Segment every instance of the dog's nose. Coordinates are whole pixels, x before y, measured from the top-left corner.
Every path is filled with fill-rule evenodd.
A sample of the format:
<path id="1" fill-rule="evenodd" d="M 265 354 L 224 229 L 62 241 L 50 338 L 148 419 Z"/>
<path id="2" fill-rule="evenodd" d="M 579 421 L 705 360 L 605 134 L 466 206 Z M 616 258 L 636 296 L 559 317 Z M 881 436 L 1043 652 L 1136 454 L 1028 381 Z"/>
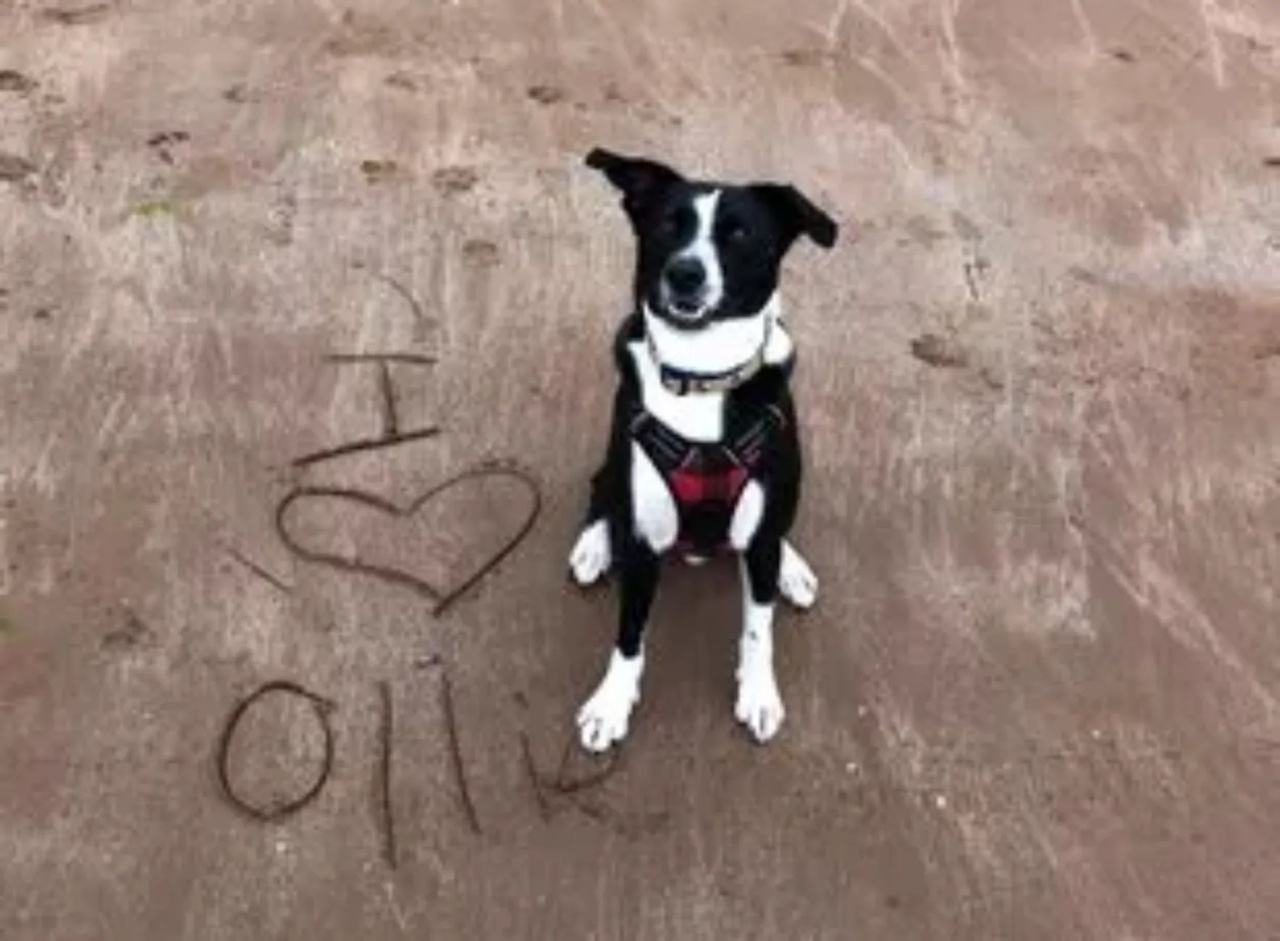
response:
<path id="1" fill-rule="evenodd" d="M 666 265 L 665 278 L 672 292 L 678 296 L 688 296 L 697 294 L 702 288 L 706 281 L 706 271 L 702 263 L 698 258 L 692 256 L 675 258 Z"/>

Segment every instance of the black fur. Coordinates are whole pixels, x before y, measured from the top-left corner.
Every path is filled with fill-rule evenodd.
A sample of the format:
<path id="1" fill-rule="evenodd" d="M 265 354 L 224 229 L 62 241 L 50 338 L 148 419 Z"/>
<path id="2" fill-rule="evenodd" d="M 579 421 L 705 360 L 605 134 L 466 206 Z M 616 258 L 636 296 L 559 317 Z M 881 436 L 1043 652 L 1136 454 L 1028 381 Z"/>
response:
<path id="1" fill-rule="evenodd" d="M 585 524 L 607 521 L 614 573 L 621 587 L 617 648 L 627 659 L 637 654 L 659 579 L 660 560 L 636 534 L 632 512 L 630 419 L 642 404 L 640 382 L 627 344 L 644 339 L 645 321 L 639 312 L 646 306 L 657 316 L 666 316 L 659 287 L 673 255 L 690 240 L 696 221 L 691 204 L 696 197 L 717 187 L 722 193 L 716 214 L 713 241 L 724 276 L 724 301 L 696 326 L 718 319 L 757 315 L 776 290 L 782 259 L 799 235 L 806 235 L 825 248 L 835 244 L 837 225 L 791 185 L 759 183 L 740 186 L 689 180 L 664 165 L 596 149 L 587 156 L 586 164 L 602 171 L 622 193 L 622 203 L 635 233 L 638 248 L 633 289 L 635 312 L 623 322 L 615 337 L 614 356 L 618 375 L 609 440 L 604 461 L 592 479 Z M 794 405 L 789 387 L 791 364 L 768 365 L 725 396 L 725 428 L 773 410 L 782 414 L 751 474 L 766 492 L 763 518 L 744 555 L 754 601 L 767 605 L 776 599 L 782 542 L 794 523 L 801 493 L 802 455 Z"/>
<path id="2" fill-rule="evenodd" d="M 835 244 L 838 225 L 792 185 L 767 182 L 733 185 L 703 180 L 688 180 L 664 164 L 596 149 L 585 158 L 588 166 L 601 170 L 623 195 L 622 203 L 637 239 L 637 258 L 633 288 L 635 309 L 644 306 L 682 327 L 690 326 L 687 320 L 671 317 L 662 293 L 663 275 L 674 253 L 689 241 L 696 227 L 693 199 L 717 188 L 722 191 L 713 238 L 724 273 L 725 297 L 717 309 L 696 323 L 698 327 L 715 319 L 750 316 L 758 312 L 776 290 L 781 261 L 799 235 L 806 235 L 825 249 Z"/>
<path id="3" fill-rule="evenodd" d="M 634 531 L 631 488 L 631 438 L 628 432 L 628 418 L 641 403 L 641 389 L 627 344 L 643 338 L 645 328 L 641 316 L 632 315 L 623 322 L 615 337 L 614 357 L 619 379 L 615 393 L 608 445 L 603 463 L 592 477 L 585 526 L 603 520 L 608 522 L 614 573 L 619 582 L 621 598 L 618 649 L 629 658 L 637 653 L 659 578 L 659 559 Z M 752 477 L 762 485 L 766 494 L 765 512 L 747 555 L 753 598 L 761 604 L 776 599 L 778 568 L 782 541 L 794 523 L 800 499 L 803 463 L 794 404 L 788 384 L 792 369 L 788 366 L 768 366 L 726 396 L 726 410 L 744 422 L 776 406 L 786 420 L 768 442 Z"/>

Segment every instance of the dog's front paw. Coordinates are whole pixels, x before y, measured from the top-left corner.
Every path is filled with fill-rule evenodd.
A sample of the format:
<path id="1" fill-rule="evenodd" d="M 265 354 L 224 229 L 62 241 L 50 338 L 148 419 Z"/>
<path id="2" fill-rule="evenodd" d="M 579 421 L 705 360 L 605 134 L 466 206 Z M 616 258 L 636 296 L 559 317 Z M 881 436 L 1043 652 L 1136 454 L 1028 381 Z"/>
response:
<path id="1" fill-rule="evenodd" d="M 578 584 L 585 587 L 594 583 L 607 571 L 612 563 L 608 526 L 606 522 L 602 520 L 594 523 L 583 530 L 573 548 L 569 560 L 571 571 Z"/>
<path id="2" fill-rule="evenodd" d="M 598 753 L 606 751 L 613 745 L 622 741 L 628 732 L 629 720 L 634 703 L 600 689 L 581 708 L 578 715 L 579 736 L 582 746 L 589 751 Z"/>
<path id="3" fill-rule="evenodd" d="M 606 674 L 594 693 L 579 710 L 577 718 L 580 740 L 584 748 L 592 752 L 603 752 L 626 737 L 632 710 L 639 700 L 639 683 L 643 665 L 642 657 L 624 658 L 615 650 Z"/>
<path id="4" fill-rule="evenodd" d="M 785 711 L 772 668 L 767 666 L 752 666 L 742 671 L 739 678 L 735 715 L 738 721 L 747 726 L 757 743 L 764 744 L 774 737 L 784 721 Z"/>
<path id="5" fill-rule="evenodd" d="M 778 586 L 781 596 L 797 608 L 806 609 L 812 606 L 816 600 L 818 585 L 817 577 L 806 561 L 789 543 L 783 542 Z"/>

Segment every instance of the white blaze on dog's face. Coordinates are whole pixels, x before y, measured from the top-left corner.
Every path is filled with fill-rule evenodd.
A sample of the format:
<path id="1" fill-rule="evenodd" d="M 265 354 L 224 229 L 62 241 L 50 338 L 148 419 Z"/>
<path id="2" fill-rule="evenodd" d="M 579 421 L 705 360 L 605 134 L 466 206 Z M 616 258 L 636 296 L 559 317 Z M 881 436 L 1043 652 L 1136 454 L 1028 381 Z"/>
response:
<path id="1" fill-rule="evenodd" d="M 596 149 L 587 156 L 587 165 L 601 170 L 623 194 L 623 204 L 638 242 L 634 290 L 637 307 L 677 331 L 692 332 L 760 315 L 776 292 L 782 260 L 797 237 L 804 234 L 826 249 L 836 243 L 837 225 L 793 186 L 773 183 L 734 185 L 686 179 L 668 167 L 649 160 L 627 157 Z"/>
<path id="2" fill-rule="evenodd" d="M 684 216 L 684 224 L 677 223 L 679 229 L 688 230 L 692 221 L 692 229 L 688 242 L 673 253 L 662 266 L 656 282 L 656 304 L 646 303 L 651 309 L 666 311 L 679 323 L 698 320 L 705 312 L 718 310 L 723 302 L 725 293 L 724 275 L 715 241 L 715 231 L 717 208 L 723 194 L 719 188 L 693 196 L 687 205 L 676 205 L 670 210 L 674 217 Z"/>

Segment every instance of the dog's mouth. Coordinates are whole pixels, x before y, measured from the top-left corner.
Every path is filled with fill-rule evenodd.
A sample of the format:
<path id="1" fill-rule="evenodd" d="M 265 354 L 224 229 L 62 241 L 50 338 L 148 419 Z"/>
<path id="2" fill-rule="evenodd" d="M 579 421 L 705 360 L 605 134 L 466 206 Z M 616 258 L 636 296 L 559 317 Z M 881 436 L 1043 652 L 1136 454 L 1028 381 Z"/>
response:
<path id="1" fill-rule="evenodd" d="M 693 330 L 706 325 L 717 311 L 716 307 L 709 303 L 707 299 L 699 297 L 668 297 L 663 298 L 657 309 L 671 325 L 683 330 Z"/>
<path id="2" fill-rule="evenodd" d="M 674 299 L 667 306 L 672 316 L 684 320 L 699 320 L 707 311 L 707 305 L 701 299 Z"/>

